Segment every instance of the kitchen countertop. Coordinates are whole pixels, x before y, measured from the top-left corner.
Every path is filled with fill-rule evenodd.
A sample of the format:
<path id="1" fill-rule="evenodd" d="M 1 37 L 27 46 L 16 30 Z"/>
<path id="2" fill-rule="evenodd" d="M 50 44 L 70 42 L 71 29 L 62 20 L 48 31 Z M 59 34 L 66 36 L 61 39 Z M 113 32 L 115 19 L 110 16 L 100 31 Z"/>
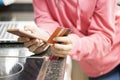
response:
<path id="1" fill-rule="evenodd" d="M 23 45 L 24 44 L 16 44 L 12 43 L 6 44 L 2 43 L 4 44 L 0 44 L 0 62 L 2 66 L 0 66 L 0 79 L 1 80 L 1 79 L 3 76 L 7 76 L 5 80 L 19 80 L 24 77 L 24 75 L 22 78 L 22 75 L 23 73 L 26 69 L 26 64 L 30 63 L 30 61 L 33 66 L 35 62 L 39 60 L 40 61 L 44 59 L 39 59 L 41 60 L 37 59 L 37 60 L 33 58 L 29 58 L 29 56 L 34 55 L 26 49 Z M 8 73 L 3 72 L 9 69 L 8 66 L 12 66 L 11 67 L 10 71 L 13 71 L 12 74 L 13 72 L 15 75 L 14 71 L 21 71 L 18 75 L 17 73 L 16 76 L 10 76 L 12 75 L 11 72 L 10 73 L 6 72 Z M 18 66 L 16 67 L 12 65 L 16 64 L 15 65 L 19 63 L 20 64 L 22 65 L 18 67 Z M 35 73 L 39 73 L 39 70 L 38 69 L 35 69 L 34 71 Z M 37 77 L 37 74 L 33 74 L 34 78 Z M 41 62 L 38 66 L 39 66 L 39 68 L 40 70 L 40 68 L 42 64 Z M 25 76 L 30 76 L 31 78 L 31 75 L 28 75 L 28 72 Z M 30 64 L 29 67 L 27 65 L 28 69 L 30 68 Z M 35 80 L 37 79 L 33 79 L 31 80 Z M 4 67 L 4 68 L 2 67 L 3 65 Z M 32 68 L 30 69 L 31 71 L 32 69 Z M 34 73 L 32 71 L 30 72 Z M 21 67 L 22 66 L 24 67 Z M 22 71 L 21 70 L 22 68 Z"/>
<path id="2" fill-rule="evenodd" d="M 23 70 L 21 67 L 16 66 L 18 67 L 13 66 L 12 70 L 15 71 L 20 71 L 22 69 L 22 70 L 19 74 L 18 73 L 16 78 L 15 76 L 13 77 L 5 80 L 63 80 L 64 76 L 65 62 L 65 58 L 59 58 L 58 60 L 54 59 L 53 60 L 49 60 L 46 68 L 45 69 L 45 64 L 44 66 L 46 59 L 44 58 L 40 58 L 44 55 L 47 55 L 48 54 L 50 49 L 49 49 L 41 54 L 42 55 L 37 54 L 39 55 L 34 55 L 34 54 L 28 51 L 28 49 L 27 49 L 22 45 L 24 44 L 17 44 L 11 43 L 13 44 L 0 44 L 0 61 L 6 63 L 9 61 L 11 63 L 19 63 L 23 66 Z M 0 79 L 1 80 L 1 76 L 4 74 L 0 74 Z M 2 72 L 1 67 L 0 69 L 0 73 Z M 7 67 L 8 66 L 4 67 L 7 68 Z M 11 74 L 10 72 L 9 76 Z M 8 65 L 10 65 L 9 63 Z"/>

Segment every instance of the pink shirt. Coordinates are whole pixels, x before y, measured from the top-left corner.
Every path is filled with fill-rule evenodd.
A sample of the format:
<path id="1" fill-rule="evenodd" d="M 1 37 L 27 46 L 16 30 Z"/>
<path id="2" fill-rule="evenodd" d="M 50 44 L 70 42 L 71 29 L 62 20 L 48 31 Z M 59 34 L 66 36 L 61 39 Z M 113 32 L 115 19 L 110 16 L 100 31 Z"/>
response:
<path id="1" fill-rule="evenodd" d="M 83 70 L 85 71 L 88 76 L 90 76 L 94 77 L 102 75 L 108 72 L 114 68 L 114 67 L 120 63 L 120 23 L 117 22 L 120 21 L 120 18 L 119 13 L 117 13 L 115 12 L 119 10 L 117 10 L 116 1 L 114 0 L 68 0 L 33 0 L 34 11 L 35 19 L 36 24 L 42 29 L 48 31 L 51 35 L 55 28 L 60 26 L 70 28 L 74 31 L 68 36 L 72 38 L 74 47 L 72 51 L 70 52 L 70 56 L 74 59 L 78 61 Z M 117 15 L 117 17 L 116 18 L 116 13 Z M 82 34 L 82 35 L 80 34 L 81 32 Z"/>

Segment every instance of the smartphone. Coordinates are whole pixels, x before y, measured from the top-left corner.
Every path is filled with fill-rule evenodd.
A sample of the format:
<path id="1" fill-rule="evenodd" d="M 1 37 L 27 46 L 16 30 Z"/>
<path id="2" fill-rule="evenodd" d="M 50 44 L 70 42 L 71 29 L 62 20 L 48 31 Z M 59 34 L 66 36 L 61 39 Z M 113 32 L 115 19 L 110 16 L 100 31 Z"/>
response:
<path id="1" fill-rule="evenodd" d="M 54 43 L 53 38 L 59 36 L 66 36 L 72 31 L 70 29 L 66 28 L 57 27 L 57 28 L 50 37 L 47 42 L 48 43 L 53 44 Z M 7 32 L 11 33 L 15 35 L 23 37 L 36 38 L 41 39 L 39 36 L 32 34 L 26 32 L 26 31 L 19 29 L 15 29 L 17 28 L 13 29 L 7 29 Z M 45 41 L 45 40 L 44 39 L 44 41 Z"/>
<path id="2" fill-rule="evenodd" d="M 36 35 L 29 33 L 26 32 L 26 31 L 19 29 L 7 29 L 7 32 L 11 33 L 18 36 L 25 37 L 34 38 L 38 38 L 38 39 L 40 38 Z"/>
<path id="3" fill-rule="evenodd" d="M 68 28 L 64 28 L 58 27 L 57 28 L 50 37 L 47 42 L 48 43 L 53 44 L 54 43 L 53 38 L 59 36 L 67 36 L 71 31 L 72 30 Z"/>

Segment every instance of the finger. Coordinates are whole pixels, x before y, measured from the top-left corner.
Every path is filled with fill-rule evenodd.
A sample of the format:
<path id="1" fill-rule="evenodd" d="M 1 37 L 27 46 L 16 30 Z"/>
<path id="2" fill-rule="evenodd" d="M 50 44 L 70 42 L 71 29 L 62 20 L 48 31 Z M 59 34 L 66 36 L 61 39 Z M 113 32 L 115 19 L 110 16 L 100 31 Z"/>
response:
<path id="1" fill-rule="evenodd" d="M 25 26 L 24 28 L 26 32 L 37 36 L 40 38 L 39 29 L 35 27 L 29 26 Z M 43 35 L 43 34 L 42 33 L 42 35 Z"/>
<path id="2" fill-rule="evenodd" d="M 31 46 L 35 44 L 39 44 L 43 42 L 42 41 L 38 39 L 33 39 L 29 41 L 23 44 L 25 45 L 23 46 L 27 47 Z"/>
<path id="3" fill-rule="evenodd" d="M 71 39 L 70 38 L 65 36 L 66 37 L 56 37 L 53 39 L 55 42 L 66 43 L 71 43 Z"/>
<path id="4" fill-rule="evenodd" d="M 62 57 L 66 57 L 66 55 L 59 54 L 58 56 L 58 54 L 54 54 L 54 56 Z"/>
<path id="5" fill-rule="evenodd" d="M 52 54 L 64 55 L 68 55 L 70 51 L 71 50 L 60 50 L 53 47 L 51 47 L 51 51 L 54 52 Z"/>
<path id="6" fill-rule="evenodd" d="M 55 49 L 56 48 L 58 50 L 66 50 L 67 51 L 72 49 L 72 44 L 58 44 L 56 43 L 53 45 Z"/>
<path id="7" fill-rule="evenodd" d="M 32 26 L 29 26 L 25 25 L 24 28 L 26 30 L 30 30 L 30 31 L 34 29 Z"/>
<path id="8" fill-rule="evenodd" d="M 18 42 L 26 42 L 30 40 L 30 38 L 24 37 L 20 37 L 16 40 L 18 40 Z"/>
<path id="9" fill-rule="evenodd" d="M 41 44 L 35 44 L 31 46 L 29 46 L 29 51 L 33 52 L 39 47 L 45 44 L 43 43 L 39 43 Z"/>
<path id="10" fill-rule="evenodd" d="M 34 52 L 36 54 L 38 54 L 46 50 L 49 46 L 50 45 L 45 44 L 37 48 Z"/>
<path id="11" fill-rule="evenodd" d="M 62 57 L 66 57 L 68 55 L 62 54 L 56 54 L 56 51 L 55 53 L 52 49 L 51 52 L 51 54 L 55 56 Z"/>
<path id="12" fill-rule="evenodd" d="M 34 33 L 34 31 L 35 27 L 31 26 L 24 26 L 24 30 L 29 32 L 30 33 Z"/>

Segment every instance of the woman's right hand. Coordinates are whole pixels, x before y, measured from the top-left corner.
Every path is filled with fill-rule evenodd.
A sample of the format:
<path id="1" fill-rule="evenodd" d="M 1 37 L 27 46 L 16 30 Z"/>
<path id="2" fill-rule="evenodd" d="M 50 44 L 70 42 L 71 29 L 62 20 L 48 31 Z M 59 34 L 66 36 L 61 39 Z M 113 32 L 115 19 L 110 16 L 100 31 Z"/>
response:
<path id="1" fill-rule="evenodd" d="M 49 34 L 46 32 L 42 30 L 41 31 L 38 27 L 34 27 L 28 26 L 26 28 L 25 26 L 25 31 L 32 34 L 39 36 L 40 36 L 41 39 L 33 39 L 26 37 L 20 37 L 19 36 L 18 41 L 24 43 L 24 46 L 28 48 L 29 50 L 30 51 L 36 54 L 38 54 L 46 50 L 49 46 L 46 42 L 49 37 Z M 44 41 L 43 42 L 43 40 L 44 40 Z"/>

